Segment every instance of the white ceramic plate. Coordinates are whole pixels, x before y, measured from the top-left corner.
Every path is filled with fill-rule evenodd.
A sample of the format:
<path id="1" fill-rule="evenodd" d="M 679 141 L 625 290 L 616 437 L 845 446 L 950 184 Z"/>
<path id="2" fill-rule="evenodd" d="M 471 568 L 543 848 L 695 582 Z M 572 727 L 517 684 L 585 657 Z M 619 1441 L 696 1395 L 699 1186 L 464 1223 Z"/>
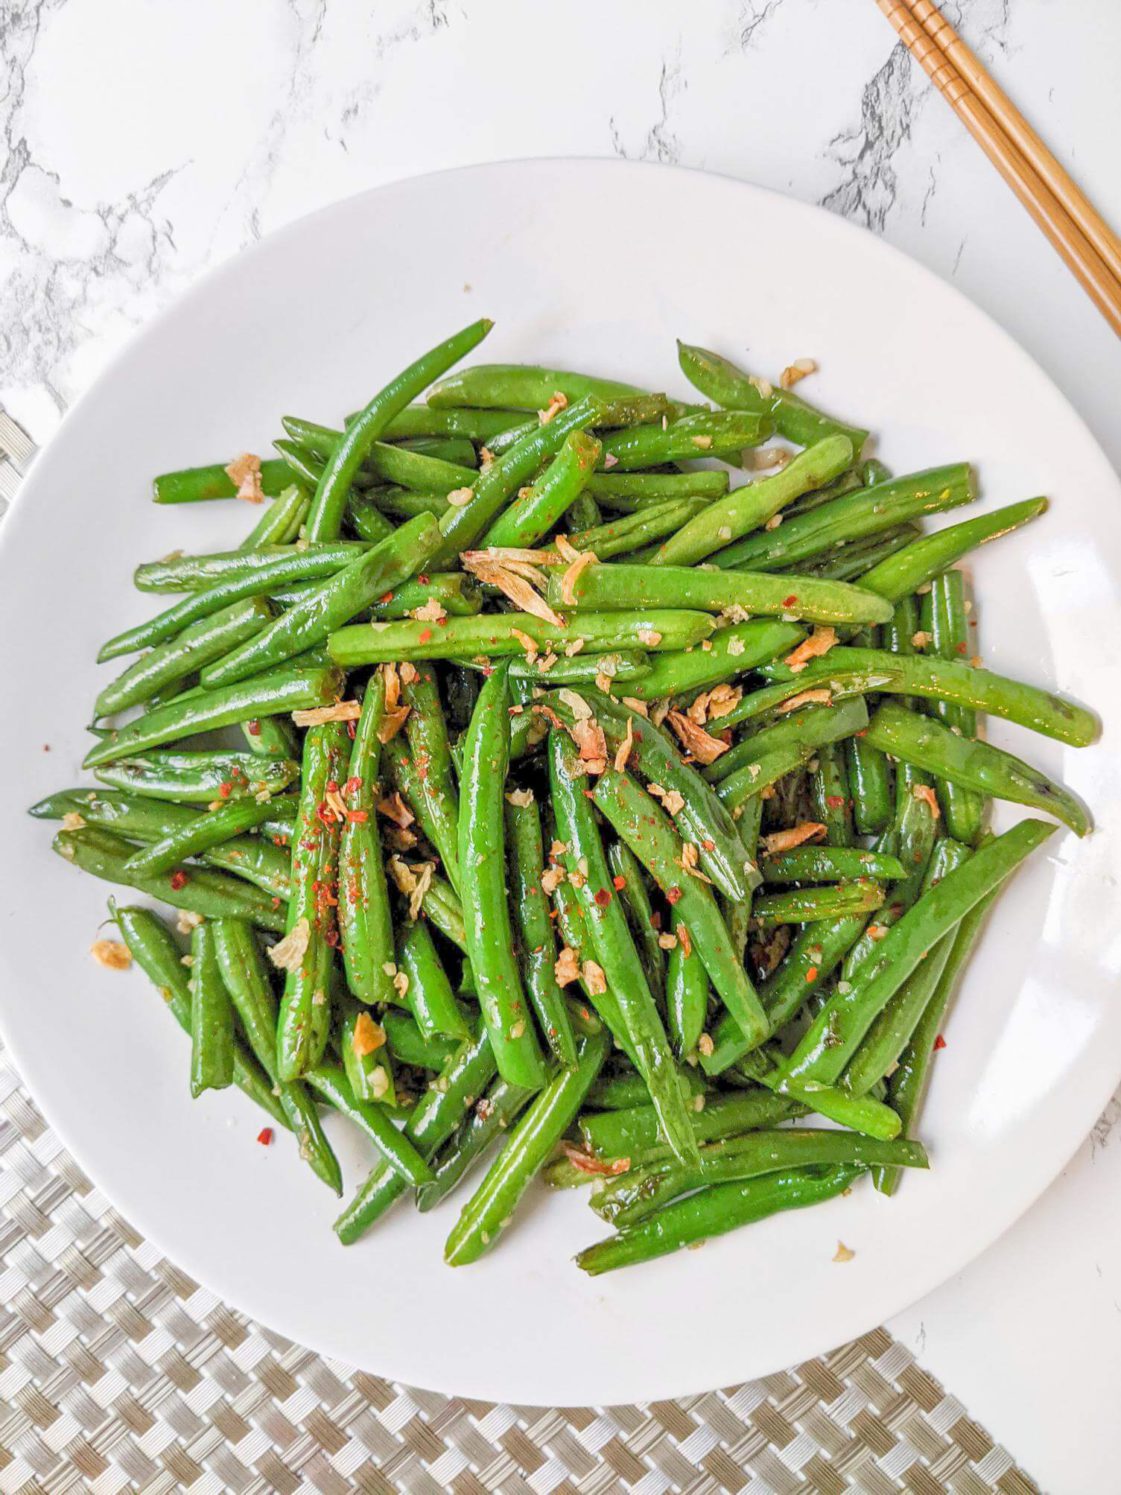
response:
<path id="1" fill-rule="evenodd" d="M 69 1147 L 126 1216 L 185 1269 L 262 1322 L 328 1355 L 407 1382 L 476 1397 L 548 1404 L 611 1403 L 677 1395 L 770 1372 L 867 1330 L 952 1275 L 1010 1225 L 1052 1179 L 1094 1121 L 1121 1069 L 1120 937 L 1116 909 L 1121 819 L 1116 743 L 1120 716 L 1119 483 L 1079 419 L 1031 360 L 974 307 L 913 262 L 832 216 L 727 179 L 607 161 L 501 164 L 403 182 L 336 205 L 281 232 L 211 276 L 144 332 L 69 416 L 4 523 L 0 548 L 0 624 L 5 702 L 0 799 L 5 875 L 0 951 L 2 1028 L 22 1074 Z M 482 313 L 498 322 L 478 357 L 552 362 L 678 390 L 674 336 L 705 343 L 772 375 L 799 355 L 820 361 L 811 396 L 882 433 L 879 453 L 897 471 L 966 456 L 977 461 L 989 506 L 1044 492 L 1055 501 L 1045 519 L 976 559 L 981 648 L 991 666 L 1095 703 L 1106 722 L 1104 745 L 1080 754 L 995 723 L 990 736 L 1062 776 L 1096 808 L 1099 831 L 1083 844 L 1063 833 L 1019 875 L 996 910 L 949 1026 L 922 1129 L 935 1165 L 886 1201 L 867 1186 L 822 1208 L 785 1216 L 646 1267 L 590 1281 L 569 1260 L 602 1230 L 580 1198 L 533 1192 L 503 1246 L 475 1267 L 451 1271 L 440 1260 L 455 1202 L 424 1218 L 403 1206 L 359 1245 L 344 1251 L 330 1231 L 337 1204 L 285 1144 L 257 1146 L 260 1116 L 234 1091 L 189 1101 L 186 1044 L 143 978 L 100 971 L 86 953 L 104 915 L 106 889 L 51 855 L 51 829 L 22 813 L 42 793 L 78 782 L 90 702 L 109 670 L 92 664 L 97 643 L 153 609 L 128 583 L 133 563 L 180 547 L 207 551 L 237 540 L 253 517 L 240 504 L 158 509 L 147 500 L 152 473 L 268 447 L 286 411 L 335 422 L 425 347 Z M 369 1160 L 343 1127 L 333 1127 L 350 1191 Z M 857 1253 L 846 1265 L 832 1262 L 839 1238 Z"/>

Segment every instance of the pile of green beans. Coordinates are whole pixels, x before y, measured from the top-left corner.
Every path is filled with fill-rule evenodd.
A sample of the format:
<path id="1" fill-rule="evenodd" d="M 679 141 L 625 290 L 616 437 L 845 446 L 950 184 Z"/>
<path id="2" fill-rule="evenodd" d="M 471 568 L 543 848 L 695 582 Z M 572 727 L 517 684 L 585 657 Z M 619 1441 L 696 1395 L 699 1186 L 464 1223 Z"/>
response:
<path id="1" fill-rule="evenodd" d="M 646 1261 L 773 1214 L 838 1198 L 865 1172 L 885 1194 L 930 1160 L 917 1134 L 923 1097 L 966 961 L 1003 883 L 1058 827 L 1033 817 L 990 831 L 993 799 L 1046 813 L 1081 837 L 1091 817 L 1073 791 L 980 732 L 986 714 L 1078 749 L 1093 743 L 1098 721 L 1081 703 L 981 668 L 961 557 L 1041 516 L 1047 502 L 1033 498 L 922 533 L 922 518 L 976 501 L 976 477 L 962 460 L 899 477 L 862 453 L 867 431 L 701 347 L 679 343 L 679 366 L 701 401 L 544 365 L 458 364 L 491 330 L 484 319 L 428 350 L 350 416 L 283 416 L 275 455 L 160 474 L 152 497 L 162 505 L 248 497 L 263 505 L 240 548 L 141 561 L 133 576 L 141 593 L 176 594 L 159 614 L 108 639 L 97 659 L 134 658 L 96 693 L 86 765 L 100 781 L 48 795 L 30 813 L 59 823 L 53 848 L 76 867 L 178 910 L 174 929 L 150 908 L 109 902 L 121 946 L 105 963 L 141 967 L 190 1041 L 190 1094 L 235 1085 L 296 1143 L 312 1173 L 340 1195 L 345 1185 L 323 1112 L 346 1118 L 372 1146 L 371 1167 L 334 1224 L 340 1243 L 354 1243 L 406 1195 L 427 1212 L 472 1180 L 444 1251 L 451 1266 L 475 1262 L 509 1229 L 534 1178 L 559 1189 L 587 1184 L 594 1217 L 614 1229 L 576 1258 L 591 1275 Z M 776 436 L 798 449 L 747 480 L 751 448 Z"/>

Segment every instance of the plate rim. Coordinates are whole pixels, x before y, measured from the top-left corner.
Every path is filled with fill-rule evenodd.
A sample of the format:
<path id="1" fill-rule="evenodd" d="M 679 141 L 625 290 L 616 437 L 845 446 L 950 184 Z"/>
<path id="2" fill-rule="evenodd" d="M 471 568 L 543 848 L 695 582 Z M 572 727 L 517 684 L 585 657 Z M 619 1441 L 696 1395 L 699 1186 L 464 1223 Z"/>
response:
<path id="1" fill-rule="evenodd" d="M 991 314 L 940 273 L 866 228 L 822 207 L 728 173 L 670 163 L 590 156 L 509 157 L 398 177 L 324 204 L 286 223 L 201 273 L 153 316 L 133 329 L 67 410 L 22 481 L 0 528 L 0 575 L 19 539 L 25 512 L 31 512 L 27 495 L 49 481 L 56 456 L 77 416 L 128 359 L 149 341 L 158 341 L 167 322 L 193 300 L 204 300 L 215 285 L 240 273 L 257 256 L 275 252 L 277 244 L 366 200 L 403 186 L 495 172 L 535 173 L 557 168 L 715 180 L 735 193 L 775 200 L 816 226 L 826 221 L 840 237 L 849 236 L 867 255 L 869 247 L 935 283 L 1042 382 L 1081 431 L 1087 456 L 1092 452 L 1105 478 L 1121 494 L 1121 481 L 1085 419 L 1039 362 Z M 959 1261 L 927 1271 L 921 1291 L 903 1287 L 889 1308 L 869 1323 L 867 1312 L 853 1312 L 846 1340 L 868 1331 L 925 1297 L 988 1250 L 1032 1208 L 1077 1151 L 1121 1079 L 1120 1054 L 1108 1068 L 1112 1078 L 1104 1093 L 1079 1109 L 1087 1119 L 1070 1145 L 1052 1149 L 1042 1180 L 1007 1221 Z M 99 1189 L 96 1172 L 87 1166 L 83 1144 L 67 1126 L 59 1127 L 30 1078 L 9 1022 L 7 1000 L 0 1000 L 0 1035 L 12 1058 L 17 1074 L 61 1142 Z M 513 1395 L 501 1380 L 489 1383 L 484 1368 L 469 1391 L 436 1378 L 373 1366 L 373 1355 L 367 1364 L 374 1374 L 455 1395 L 545 1407 L 557 1399 L 538 1402 Z M 628 1402 L 682 1397 L 710 1388 L 712 1382 L 674 1381 L 672 1374 L 654 1370 L 629 1379 L 639 1387 L 628 1387 Z M 228 1305 L 266 1327 L 272 1324 L 272 1308 L 260 1313 L 246 1293 Z M 160 1231 L 137 1225 L 142 1235 L 172 1262 L 182 1261 L 179 1248 L 168 1248 Z M 807 1330 L 800 1336 L 805 1345 L 789 1364 L 821 1351 L 820 1337 Z M 581 1405 L 620 1403 L 620 1397 L 601 1393 Z M 333 1356 L 302 1334 L 295 1338 L 317 1355 Z M 184 1261 L 184 1268 L 206 1287 L 205 1278 Z M 127 1218 L 139 1221 L 146 1211 L 127 1209 Z M 280 1327 L 273 1332 L 292 1338 L 291 1331 Z"/>

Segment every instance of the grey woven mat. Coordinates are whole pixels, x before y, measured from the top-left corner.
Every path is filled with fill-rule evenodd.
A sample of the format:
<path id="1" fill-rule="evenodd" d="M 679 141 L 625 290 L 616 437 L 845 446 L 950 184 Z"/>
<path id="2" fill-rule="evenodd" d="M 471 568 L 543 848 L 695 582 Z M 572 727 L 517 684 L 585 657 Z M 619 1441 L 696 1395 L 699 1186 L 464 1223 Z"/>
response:
<path id="1" fill-rule="evenodd" d="M 849 1491 L 1028 1495 L 1038 1488 L 944 1390 L 882 1329 L 794 1369 L 728 1390 L 631 1407 L 542 1409 L 472 1402 L 408 1388 L 324 1359 L 259 1327 L 194 1282 L 135 1232 L 62 1149 L 0 1048 L 0 1495 L 191 1491 L 193 1495 L 298 1490 L 523 1495 L 745 1491 L 753 1495 Z M 0 513 L 34 451 L 21 430 L 0 410 Z"/>

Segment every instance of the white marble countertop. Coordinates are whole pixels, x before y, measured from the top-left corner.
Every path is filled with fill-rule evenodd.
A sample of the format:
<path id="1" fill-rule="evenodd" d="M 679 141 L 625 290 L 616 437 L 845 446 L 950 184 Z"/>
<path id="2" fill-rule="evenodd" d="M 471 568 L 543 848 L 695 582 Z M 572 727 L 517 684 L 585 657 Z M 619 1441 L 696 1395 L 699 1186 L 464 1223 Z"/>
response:
<path id="1" fill-rule="evenodd" d="M 879 233 L 961 287 L 1027 347 L 1078 407 L 1115 463 L 1121 465 L 1121 346 L 868 0 L 575 0 L 561 11 L 506 0 L 384 0 L 377 6 L 321 0 L 5 0 L 0 22 L 0 402 L 41 442 L 126 336 L 206 269 L 282 223 L 343 195 L 415 172 L 509 156 L 606 154 L 671 161 L 740 176 L 825 206 Z M 1121 1374 L 1121 1147 L 1109 1114 L 1046 1196 L 1006 1237 L 956 1279 L 889 1326 L 1038 1481 L 1055 1492 L 1117 1489 L 1121 1434 L 1113 1399 Z M 1121 181 L 1114 148 L 1121 126 L 1115 62 L 1121 54 L 1121 8 L 1112 0 L 963 0 L 945 7 L 1108 217 L 1121 224 Z M 965 370 L 984 399 L 985 370 Z"/>

